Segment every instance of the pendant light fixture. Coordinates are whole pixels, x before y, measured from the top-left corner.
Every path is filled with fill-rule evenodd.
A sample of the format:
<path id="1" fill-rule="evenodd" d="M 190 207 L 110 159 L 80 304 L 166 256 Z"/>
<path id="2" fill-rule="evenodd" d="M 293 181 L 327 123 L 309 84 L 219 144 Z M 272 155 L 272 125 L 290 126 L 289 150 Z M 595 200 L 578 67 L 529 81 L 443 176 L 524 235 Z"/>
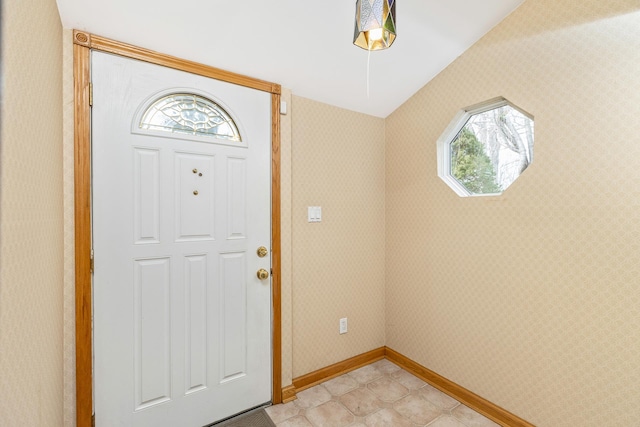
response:
<path id="1" fill-rule="evenodd" d="M 395 0 L 356 0 L 356 6 L 354 44 L 357 46 L 369 51 L 386 49 L 392 45 L 396 37 L 395 14 Z"/>

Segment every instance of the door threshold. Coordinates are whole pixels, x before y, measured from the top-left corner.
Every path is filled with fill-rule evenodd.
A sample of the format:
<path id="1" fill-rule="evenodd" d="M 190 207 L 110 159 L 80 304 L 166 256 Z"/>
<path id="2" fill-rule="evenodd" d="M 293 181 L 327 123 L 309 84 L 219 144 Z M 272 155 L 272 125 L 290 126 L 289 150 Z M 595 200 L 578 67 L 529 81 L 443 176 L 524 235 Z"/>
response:
<path id="1" fill-rule="evenodd" d="M 271 402 L 267 402 L 219 421 L 215 422 L 202 427 L 241 427 L 239 426 L 248 427 L 275 427 L 275 424 L 271 420 L 264 408 L 271 406 Z"/>

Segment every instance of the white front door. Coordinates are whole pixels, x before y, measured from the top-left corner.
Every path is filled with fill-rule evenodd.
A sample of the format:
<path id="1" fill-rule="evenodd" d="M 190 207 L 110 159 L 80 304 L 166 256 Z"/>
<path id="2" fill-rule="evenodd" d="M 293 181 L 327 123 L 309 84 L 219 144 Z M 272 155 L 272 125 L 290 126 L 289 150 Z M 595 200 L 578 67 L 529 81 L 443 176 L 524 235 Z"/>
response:
<path id="1" fill-rule="evenodd" d="M 271 108 L 270 94 L 191 74 L 109 54 L 94 52 L 92 56 L 93 105 L 92 116 L 92 161 L 94 268 L 94 344 L 95 414 L 97 426 L 200 427 L 271 400 L 271 279 L 259 280 L 257 270 L 270 271 L 270 247 L 271 236 L 270 199 Z M 268 255 L 261 257 L 256 252 L 261 245 L 269 249 Z"/>

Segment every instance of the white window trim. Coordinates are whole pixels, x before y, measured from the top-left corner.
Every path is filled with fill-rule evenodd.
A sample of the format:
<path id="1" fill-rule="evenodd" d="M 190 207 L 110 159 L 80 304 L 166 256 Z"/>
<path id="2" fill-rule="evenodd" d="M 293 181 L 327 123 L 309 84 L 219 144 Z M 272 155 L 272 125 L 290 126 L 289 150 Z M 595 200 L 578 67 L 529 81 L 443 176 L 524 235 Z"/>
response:
<path id="1" fill-rule="evenodd" d="M 503 193 L 486 193 L 482 194 L 472 193 L 458 181 L 455 177 L 451 175 L 451 151 L 449 147 L 451 143 L 473 115 L 502 107 L 507 105 L 533 120 L 533 116 L 502 97 L 497 97 L 471 106 L 459 111 L 444 131 L 437 141 L 437 167 L 438 175 L 459 197 L 493 197 L 501 195 Z"/>

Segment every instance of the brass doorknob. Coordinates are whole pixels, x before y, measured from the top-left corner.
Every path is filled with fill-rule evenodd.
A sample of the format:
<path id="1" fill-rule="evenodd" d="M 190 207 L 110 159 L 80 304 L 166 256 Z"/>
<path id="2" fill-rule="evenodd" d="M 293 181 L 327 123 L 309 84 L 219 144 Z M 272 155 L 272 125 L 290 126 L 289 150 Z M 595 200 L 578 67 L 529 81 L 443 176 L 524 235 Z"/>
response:
<path id="1" fill-rule="evenodd" d="M 268 254 L 268 250 L 266 247 L 262 246 L 261 246 L 257 249 L 257 253 L 258 257 L 262 258 L 266 256 Z"/>
<path id="2" fill-rule="evenodd" d="M 266 280 L 269 276 L 269 272 L 268 271 L 264 269 L 261 269 L 257 271 L 257 275 L 258 279 L 262 280 Z"/>

